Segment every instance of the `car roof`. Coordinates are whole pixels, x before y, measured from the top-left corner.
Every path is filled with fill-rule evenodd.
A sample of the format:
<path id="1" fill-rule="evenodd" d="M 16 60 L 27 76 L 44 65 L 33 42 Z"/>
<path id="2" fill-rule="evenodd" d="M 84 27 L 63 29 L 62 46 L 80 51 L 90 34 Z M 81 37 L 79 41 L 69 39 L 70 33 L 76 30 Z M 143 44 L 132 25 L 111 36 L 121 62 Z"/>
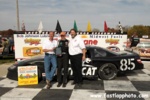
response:
<path id="1" fill-rule="evenodd" d="M 88 50 L 91 49 L 100 49 L 105 51 L 114 55 L 118 55 L 118 53 L 111 51 L 103 47 L 97 46 L 90 45 L 86 46 L 87 51 Z"/>
<path id="2" fill-rule="evenodd" d="M 112 51 L 106 49 L 106 48 L 98 46 L 97 46 L 90 45 L 86 46 L 87 51 L 89 49 L 100 49 L 110 52 Z"/>

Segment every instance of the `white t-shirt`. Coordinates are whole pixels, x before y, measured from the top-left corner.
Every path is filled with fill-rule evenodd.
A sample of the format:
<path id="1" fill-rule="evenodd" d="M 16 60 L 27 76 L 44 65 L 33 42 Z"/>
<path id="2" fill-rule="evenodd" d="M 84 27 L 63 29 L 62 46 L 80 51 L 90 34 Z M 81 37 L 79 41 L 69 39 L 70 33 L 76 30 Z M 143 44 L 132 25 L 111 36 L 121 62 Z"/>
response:
<path id="1" fill-rule="evenodd" d="M 43 44 L 42 48 L 45 49 L 54 49 L 52 48 L 57 47 L 57 41 L 55 40 L 51 41 L 48 39 L 44 41 Z M 52 52 L 46 52 L 50 54 L 55 54 L 54 51 L 50 51 Z"/>
<path id="2" fill-rule="evenodd" d="M 85 47 L 85 45 L 82 39 L 77 35 L 78 36 L 73 37 L 75 38 L 70 37 L 69 42 L 69 54 L 72 55 L 76 55 L 82 53 L 82 49 L 86 48 Z"/>

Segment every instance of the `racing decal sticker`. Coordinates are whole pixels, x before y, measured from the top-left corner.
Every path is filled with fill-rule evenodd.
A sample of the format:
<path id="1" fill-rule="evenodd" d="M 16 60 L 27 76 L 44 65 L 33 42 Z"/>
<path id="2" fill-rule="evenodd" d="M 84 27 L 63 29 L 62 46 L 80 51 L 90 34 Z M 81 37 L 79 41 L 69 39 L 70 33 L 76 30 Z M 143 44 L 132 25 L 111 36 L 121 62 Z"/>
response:
<path id="1" fill-rule="evenodd" d="M 87 76 L 95 75 L 95 73 L 97 69 L 97 67 L 83 67 L 82 70 L 82 75 Z M 71 68 L 68 68 L 68 70 L 70 74 L 68 74 L 72 76 L 73 74 L 73 72 Z"/>
<path id="2" fill-rule="evenodd" d="M 90 58 L 86 58 L 85 61 L 85 63 L 90 63 L 91 61 L 91 59 Z"/>
<path id="3" fill-rule="evenodd" d="M 97 45 L 98 44 L 98 40 L 84 40 L 85 45 Z"/>
<path id="4" fill-rule="evenodd" d="M 23 56 L 26 57 L 30 57 L 43 54 L 42 47 L 23 47 Z"/>
<path id="5" fill-rule="evenodd" d="M 134 60 L 136 59 L 133 58 L 129 58 L 131 59 L 121 59 L 120 62 L 121 65 L 120 68 L 121 71 L 132 70 L 136 67 L 135 66 Z"/>
<path id="6" fill-rule="evenodd" d="M 41 39 L 37 39 L 29 38 L 30 39 L 25 39 L 24 41 L 26 44 L 33 45 L 33 44 L 36 45 L 40 44 Z"/>
<path id="7" fill-rule="evenodd" d="M 80 35 L 81 38 L 89 38 L 89 36 L 87 35 Z"/>
<path id="8" fill-rule="evenodd" d="M 108 39 L 104 40 L 107 42 L 105 43 L 110 43 L 110 45 L 114 44 L 115 45 L 119 43 L 119 39 L 115 39 L 111 38 L 112 39 Z"/>

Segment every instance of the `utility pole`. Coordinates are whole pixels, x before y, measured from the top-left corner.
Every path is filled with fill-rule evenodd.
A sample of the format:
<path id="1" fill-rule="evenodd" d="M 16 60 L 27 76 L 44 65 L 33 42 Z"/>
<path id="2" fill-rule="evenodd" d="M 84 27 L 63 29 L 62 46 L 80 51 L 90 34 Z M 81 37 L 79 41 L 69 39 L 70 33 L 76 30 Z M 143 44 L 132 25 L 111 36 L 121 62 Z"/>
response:
<path id="1" fill-rule="evenodd" d="M 19 22 L 20 24 L 19 19 L 19 11 L 18 0 L 16 0 L 16 5 L 17 17 L 17 23 L 18 31 L 20 31 L 20 25 Z"/>

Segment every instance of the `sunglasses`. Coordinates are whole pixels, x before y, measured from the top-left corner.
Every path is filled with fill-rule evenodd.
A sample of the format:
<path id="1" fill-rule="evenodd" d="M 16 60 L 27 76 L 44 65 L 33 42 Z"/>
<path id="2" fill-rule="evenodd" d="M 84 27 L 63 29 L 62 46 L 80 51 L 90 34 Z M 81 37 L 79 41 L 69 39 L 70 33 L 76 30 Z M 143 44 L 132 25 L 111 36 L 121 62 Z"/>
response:
<path id="1" fill-rule="evenodd" d="M 62 37 L 66 35 L 60 35 Z"/>

